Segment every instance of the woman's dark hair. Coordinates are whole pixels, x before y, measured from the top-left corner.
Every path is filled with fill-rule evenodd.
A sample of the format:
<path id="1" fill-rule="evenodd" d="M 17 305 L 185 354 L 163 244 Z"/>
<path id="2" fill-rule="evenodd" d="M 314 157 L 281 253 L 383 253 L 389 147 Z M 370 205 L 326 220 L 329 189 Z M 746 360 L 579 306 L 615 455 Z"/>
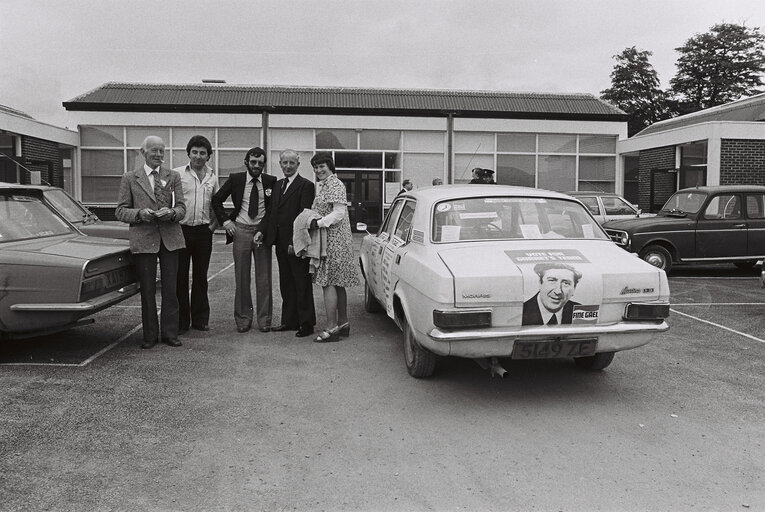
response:
<path id="1" fill-rule="evenodd" d="M 327 165 L 334 174 L 335 170 L 335 165 L 331 153 L 327 152 L 319 152 L 312 157 L 310 162 L 313 168 L 318 166 L 318 165 L 323 163 Z"/>
<path id="2" fill-rule="evenodd" d="M 193 147 L 203 147 L 207 150 L 208 156 L 211 156 L 213 152 L 211 144 L 209 140 L 205 137 L 201 135 L 196 135 L 191 137 L 186 147 L 187 155 L 190 155 L 190 152 Z"/>

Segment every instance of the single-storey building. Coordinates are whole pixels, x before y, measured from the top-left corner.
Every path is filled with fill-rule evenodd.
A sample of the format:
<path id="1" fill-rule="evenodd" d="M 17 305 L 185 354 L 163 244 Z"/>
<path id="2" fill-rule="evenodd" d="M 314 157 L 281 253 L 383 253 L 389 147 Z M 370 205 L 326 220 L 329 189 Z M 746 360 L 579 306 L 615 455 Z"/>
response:
<path id="1" fill-rule="evenodd" d="M 121 174 L 141 164 L 139 145 L 148 134 L 162 136 L 167 146 L 165 166 L 175 167 L 187 163 L 186 145 L 191 135 L 204 134 L 214 146 L 212 165 L 223 181 L 232 172 L 242 170 L 245 151 L 254 146 L 264 147 L 268 155 L 267 171 L 281 178 L 278 153 L 287 148 L 299 151 L 302 176 L 314 179 L 308 160 L 316 150 L 333 152 L 339 178 L 346 184 L 352 224 L 364 220 L 373 230 L 381 222 L 385 210 L 401 188 L 402 179 L 410 179 L 416 187 L 430 186 L 435 176 L 447 183 L 465 183 L 471 179 L 471 169 L 478 167 L 494 169 L 497 182 L 558 190 L 599 190 L 623 192 L 622 169 L 616 143 L 627 136 L 626 114 L 593 95 L 475 91 L 237 85 L 216 83 L 175 84 L 108 83 L 62 104 L 75 120 L 80 138 L 74 167 L 72 192 L 106 219 L 115 206 Z"/>
<path id="2" fill-rule="evenodd" d="M 38 121 L 25 113 L 7 106 L 0 105 L 0 181 L 14 183 L 46 183 L 64 188 L 68 185 L 72 174 L 72 156 L 79 143 L 79 136 L 77 132 Z"/>
<path id="3" fill-rule="evenodd" d="M 639 204 L 644 210 L 657 211 L 675 190 L 698 185 L 715 185 L 746 184 L 765 185 L 765 101 L 765 93 L 653 124 L 632 137 L 618 142 L 617 149 L 622 161 L 625 177 L 625 197 Z"/>

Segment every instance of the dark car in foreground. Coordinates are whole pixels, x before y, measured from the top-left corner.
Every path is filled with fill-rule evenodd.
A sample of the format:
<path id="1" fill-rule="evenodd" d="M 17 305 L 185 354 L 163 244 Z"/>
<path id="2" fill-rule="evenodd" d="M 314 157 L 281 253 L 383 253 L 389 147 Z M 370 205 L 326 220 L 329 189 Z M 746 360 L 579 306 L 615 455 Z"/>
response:
<path id="1" fill-rule="evenodd" d="M 0 339 L 23 338 L 58 332 L 92 320 L 84 318 L 135 295 L 139 288 L 127 241 L 110 239 L 84 235 L 51 208 L 41 197 L 39 191 L 26 187 L 2 186 L 0 190 L 0 288 Z"/>
<path id="2" fill-rule="evenodd" d="M 606 222 L 603 226 L 613 241 L 626 250 L 637 254 L 646 261 L 668 272 L 674 264 L 705 262 L 709 263 L 730 262 L 742 268 L 751 268 L 757 261 L 765 257 L 765 186 L 743 185 L 739 186 L 708 186 L 683 189 L 673 194 L 655 217 L 612 221 Z"/>
<path id="3" fill-rule="evenodd" d="M 83 233 L 87 235 L 107 238 L 128 239 L 129 233 L 129 225 L 116 221 L 102 221 L 84 205 L 61 188 L 45 185 L 23 185 L 4 183 L 0 183 L 0 190 L 11 188 L 18 190 L 22 189 L 41 198 L 58 213 Z"/>

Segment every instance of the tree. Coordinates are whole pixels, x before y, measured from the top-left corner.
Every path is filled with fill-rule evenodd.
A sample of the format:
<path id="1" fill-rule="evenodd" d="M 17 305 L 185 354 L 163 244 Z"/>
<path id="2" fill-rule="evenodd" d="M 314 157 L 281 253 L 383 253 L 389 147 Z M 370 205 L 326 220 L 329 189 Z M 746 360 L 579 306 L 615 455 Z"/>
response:
<path id="1" fill-rule="evenodd" d="M 674 108 L 679 114 L 688 113 L 723 104 L 747 96 L 759 93 L 757 88 L 763 85 L 762 76 L 765 71 L 765 55 L 763 51 L 765 37 L 759 32 L 759 28 L 749 28 L 739 24 L 722 23 L 713 26 L 708 32 L 696 35 L 686 41 L 684 45 L 675 49 L 680 55 L 677 61 L 677 72 L 670 82 Z"/>
<path id="2" fill-rule="evenodd" d="M 610 102 L 628 114 L 628 135 L 630 136 L 657 121 L 664 119 L 669 116 L 666 102 L 666 95 L 661 89 L 657 73 L 649 61 L 652 52 L 645 50 L 639 50 L 634 46 L 624 49 L 620 54 L 612 56 L 617 62 L 611 73 L 611 87 L 601 91 L 601 98 Z"/>

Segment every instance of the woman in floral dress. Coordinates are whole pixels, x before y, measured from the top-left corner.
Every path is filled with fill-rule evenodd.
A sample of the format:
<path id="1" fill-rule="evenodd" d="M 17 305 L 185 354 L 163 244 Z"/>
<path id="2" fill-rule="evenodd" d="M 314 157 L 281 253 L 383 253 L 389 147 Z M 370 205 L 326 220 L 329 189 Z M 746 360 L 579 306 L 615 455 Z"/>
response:
<path id="1" fill-rule="evenodd" d="M 318 342 L 327 342 L 338 341 L 338 337 L 348 337 L 350 329 L 347 312 L 347 298 L 346 287 L 360 285 L 353 250 L 353 243 L 349 219 L 345 186 L 334 173 L 335 169 L 333 160 L 330 153 L 318 153 L 310 160 L 316 176 L 317 190 L 312 209 L 322 217 L 311 222 L 311 227 L 327 228 L 327 257 L 323 259 L 313 276 L 313 282 L 322 287 L 328 327 L 313 341 Z"/>

